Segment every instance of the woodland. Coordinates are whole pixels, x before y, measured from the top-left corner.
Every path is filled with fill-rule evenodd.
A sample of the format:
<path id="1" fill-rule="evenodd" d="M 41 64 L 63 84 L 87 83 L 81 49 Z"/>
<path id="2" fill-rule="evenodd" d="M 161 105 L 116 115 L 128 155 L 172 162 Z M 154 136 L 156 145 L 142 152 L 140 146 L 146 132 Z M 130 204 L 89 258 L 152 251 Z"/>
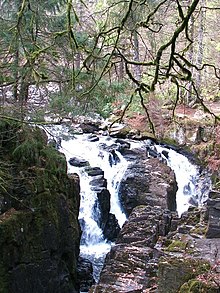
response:
<path id="1" fill-rule="evenodd" d="M 220 56 L 219 21 L 220 6 L 218 0 L 131 0 L 127 1 L 113 0 L 63 0 L 35 1 L 31 0 L 13 1 L 0 0 L 0 7 L 0 96 L 1 116 L 36 122 L 44 122 L 45 114 L 58 113 L 62 117 L 73 117 L 77 115 L 88 115 L 96 113 L 107 119 L 115 108 L 119 108 L 122 122 L 124 115 L 131 115 L 130 113 L 146 113 L 150 129 L 155 134 L 155 128 L 150 109 L 159 110 L 163 105 L 172 104 L 174 114 L 177 105 L 181 104 L 193 107 L 200 106 L 205 112 L 211 112 L 217 123 L 220 118 L 207 107 L 206 101 L 215 101 L 219 99 L 220 77 L 219 60 Z"/>
<path id="2" fill-rule="evenodd" d="M 94 131 L 80 130 L 89 134 L 91 139 L 97 138 L 96 134 L 105 136 L 109 134 L 118 139 L 119 148 L 125 156 L 130 154 L 132 177 L 127 176 L 122 194 L 137 206 L 128 207 L 131 221 L 120 230 L 117 244 L 107 258 L 100 283 L 88 292 L 117 292 L 118 287 L 121 292 L 219 292 L 219 246 L 220 228 L 219 224 L 220 172 L 220 21 L 220 0 L 13 0 L 0 0 L 0 208 L 0 292 L 32 293 L 64 292 L 68 293 L 85 292 L 81 286 L 86 279 L 89 288 L 94 282 L 88 261 L 79 258 L 82 231 L 78 219 L 80 203 L 80 180 L 77 174 L 67 174 L 67 163 L 64 154 L 58 151 L 63 138 L 53 136 L 54 140 L 49 142 L 45 126 L 58 123 L 68 127 L 68 135 L 75 139 L 74 125 L 92 126 L 83 121 L 101 122 Z M 155 157 L 149 158 L 146 149 L 132 153 L 124 138 L 158 142 L 189 157 L 199 167 L 199 175 L 205 183 L 213 185 L 206 203 L 202 209 L 193 206 L 180 218 L 167 202 L 176 203 L 177 182 L 173 171 Z M 115 227 L 110 220 L 115 219 L 110 212 L 110 197 L 105 177 L 99 193 L 103 195 L 103 206 L 96 200 L 96 207 L 102 207 L 106 226 Z M 119 125 L 119 135 L 113 135 L 110 130 Z M 125 192 L 134 189 L 130 199 Z M 136 290 L 130 291 L 129 285 L 134 283 Z M 133 123 L 131 129 L 127 130 L 129 122 Z M 177 134 L 178 139 L 174 140 L 173 132 Z M 121 291 L 121 284 L 126 289 Z"/>

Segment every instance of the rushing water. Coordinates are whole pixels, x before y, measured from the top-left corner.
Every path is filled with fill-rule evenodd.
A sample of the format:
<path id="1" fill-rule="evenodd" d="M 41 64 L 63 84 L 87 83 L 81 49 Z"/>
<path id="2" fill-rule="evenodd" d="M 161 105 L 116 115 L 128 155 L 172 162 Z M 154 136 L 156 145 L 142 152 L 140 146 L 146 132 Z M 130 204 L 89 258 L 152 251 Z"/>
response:
<path id="1" fill-rule="evenodd" d="M 183 212 L 187 211 L 190 205 L 201 206 L 207 199 L 211 184 L 211 180 L 210 180 L 209 176 L 205 176 L 205 174 L 201 173 L 199 166 L 192 164 L 187 157 L 177 152 L 172 149 L 165 148 L 158 145 L 156 148 L 159 153 L 162 153 L 163 150 L 165 150 L 168 156 L 163 158 L 167 161 L 168 166 L 174 171 L 178 187 L 176 195 L 177 210 L 179 217 Z"/>
<path id="2" fill-rule="evenodd" d="M 115 215 L 120 226 L 122 226 L 126 219 L 125 215 L 121 210 L 118 197 L 118 190 L 120 182 L 127 168 L 128 162 L 118 152 L 119 161 L 117 164 L 109 165 L 109 149 L 114 141 L 105 136 L 99 137 L 99 141 L 92 142 L 88 140 L 89 135 L 79 135 L 72 139 L 67 141 L 63 140 L 61 144 L 61 150 L 65 155 L 68 162 L 71 157 L 77 157 L 88 161 L 91 167 L 100 167 L 104 172 L 104 176 L 107 180 L 107 187 L 111 195 L 111 207 L 110 212 Z M 110 250 L 111 244 L 106 242 L 103 237 L 102 231 L 99 227 L 96 221 L 96 215 L 94 215 L 94 208 L 97 196 L 96 192 L 91 189 L 90 181 L 91 177 L 87 175 L 84 167 L 75 167 L 68 164 L 68 173 L 78 173 L 80 177 L 80 193 L 81 197 L 79 219 L 83 221 L 83 226 L 82 243 L 80 247 L 80 252 L 82 256 L 88 259 L 93 263 L 94 275 L 95 279 L 97 280 L 103 261 L 105 255 Z"/>
<path id="3" fill-rule="evenodd" d="M 119 159 L 118 164 L 109 164 L 109 150 L 115 147 L 115 139 L 105 136 L 99 136 L 99 141 L 90 141 L 87 134 L 75 136 L 66 140 L 62 140 L 60 151 L 65 154 L 67 161 L 73 157 L 77 157 L 88 161 L 91 167 L 100 167 L 104 172 L 104 176 L 107 181 L 107 188 L 111 195 L 111 208 L 110 212 L 116 216 L 120 226 L 122 226 L 126 219 L 125 215 L 122 213 L 118 197 L 118 188 L 129 163 L 117 152 Z M 80 177 L 80 192 L 81 198 L 79 218 L 83 223 L 83 227 L 82 242 L 80 248 L 80 254 L 91 261 L 93 265 L 94 275 L 95 280 L 97 281 L 104 261 L 105 256 L 110 249 L 112 244 L 105 241 L 101 230 L 96 221 L 98 215 L 94 215 L 94 208 L 97 196 L 96 192 L 92 191 L 90 183 L 91 177 L 87 175 L 84 167 L 74 167 L 68 164 L 68 173 L 78 173 Z M 186 157 L 171 149 L 156 145 L 150 147 L 152 147 L 159 155 L 171 168 L 174 172 L 177 180 L 178 190 L 176 195 L 177 205 L 177 211 L 180 217 L 183 212 L 187 211 L 190 205 L 202 205 L 207 198 L 211 183 L 210 178 L 201 173 L 199 167 L 191 163 Z M 144 152 L 149 141 L 137 142 L 139 141 L 129 141 L 131 148 L 142 148 Z M 56 127 L 56 136 L 65 136 L 63 129 L 58 133 Z M 68 139 L 68 132 L 66 136 Z M 165 151 L 165 157 L 163 151 Z"/>

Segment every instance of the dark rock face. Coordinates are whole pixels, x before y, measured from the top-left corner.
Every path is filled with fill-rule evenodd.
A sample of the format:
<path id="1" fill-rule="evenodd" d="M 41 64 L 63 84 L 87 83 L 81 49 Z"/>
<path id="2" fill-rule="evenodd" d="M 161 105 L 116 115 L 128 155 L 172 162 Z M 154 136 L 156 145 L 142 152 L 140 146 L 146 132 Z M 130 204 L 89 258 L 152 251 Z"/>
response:
<path id="1" fill-rule="evenodd" d="M 95 207 L 95 209 L 99 210 L 95 213 L 99 215 L 97 221 L 99 226 L 102 230 L 105 238 L 110 241 L 115 241 L 117 237 L 120 230 L 120 227 L 116 218 L 115 215 L 111 214 L 110 211 L 110 198 L 111 196 L 107 188 L 106 180 L 102 175 L 102 179 L 99 175 L 98 179 L 93 179 L 90 183 L 94 185 L 93 189 L 97 192 L 97 203 Z"/>
<path id="2" fill-rule="evenodd" d="M 114 242 L 117 238 L 120 231 L 120 227 L 116 218 L 114 214 L 109 213 L 107 221 L 104 228 L 103 233 L 104 237 L 108 240 Z"/>
<path id="3" fill-rule="evenodd" d="M 138 160 L 134 163 L 130 164 L 120 185 L 119 194 L 120 200 L 126 214 L 129 215 L 134 207 L 140 205 L 160 206 L 165 209 L 169 209 L 172 211 L 176 211 L 176 196 L 177 186 L 174 173 L 169 167 L 161 162 L 157 159 L 150 158 L 152 159 L 146 159 Z"/>
<path id="4" fill-rule="evenodd" d="M 132 212 L 128 220 L 124 225 L 117 239 L 116 244 L 111 250 L 109 254 L 107 255 L 104 267 L 102 271 L 98 285 L 91 288 L 89 292 L 94 292 L 98 293 L 105 292 L 145 292 L 144 290 L 155 285 L 157 266 L 158 259 L 163 253 L 154 248 L 155 245 L 160 234 L 160 224 L 164 221 L 163 210 L 159 208 L 152 208 L 149 206 L 137 206 Z M 171 216 L 170 211 L 169 214 Z"/>
<path id="5" fill-rule="evenodd" d="M 85 169 L 88 175 L 89 176 L 93 176 L 104 175 L 104 171 L 98 167 L 86 167 L 86 169 Z"/>
<path id="6" fill-rule="evenodd" d="M 94 284 L 93 271 L 92 263 L 88 260 L 84 258 L 80 257 L 79 256 L 77 267 L 77 279 L 80 285 L 80 291 L 84 292 L 88 292 L 89 288 Z"/>
<path id="7" fill-rule="evenodd" d="M 171 212 L 167 211 L 163 211 L 160 207 L 153 207 L 147 206 L 141 205 L 143 206 L 138 206 L 134 208 L 129 218 L 125 223 L 117 239 L 116 243 L 124 243 L 129 244 L 133 243 L 137 246 L 145 246 L 153 248 L 157 241 L 159 236 L 166 234 L 164 229 L 162 227 L 168 225 L 167 233 L 170 231 L 171 217 Z"/>
<path id="8" fill-rule="evenodd" d="M 52 147 L 48 146 L 42 133 L 38 128 L 21 127 L 16 123 L 5 123 L 4 128 L 8 130 L 8 143 L 4 145 L 5 137 L 2 141 L 1 160 L 7 160 L 7 164 L 14 167 L 7 170 L 11 185 L 7 185 L 7 193 L 1 192 L 2 202 L 7 203 L 1 210 L 0 221 L 0 288 L 1 293 L 16 292 L 27 293 L 31 292 L 36 293 L 61 293 L 59 292 L 70 293 L 78 292 L 77 271 L 77 261 L 79 252 L 80 230 L 78 221 L 79 203 L 79 180 L 77 175 L 66 176 L 66 159 Z M 6 132 L 1 129 L 1 134 Z"/>
<path id="9" fill-rule="evenodd" d="M 207 238 L 220 238 L 220 198 L 216 198 L 218 199 L 209 199 L 207 203 L 208 207 L 208 227 L 206 235 Z"/>
<path id="10" fill-rule="evenodd" d="M 89 164 L 87 161 L 81 158 L 72 157 L 69 161 L 69 164 L 76 167 L 81 167 L 88 166 Z"/>
<path id="11" fill-rule="evenodd" d="M 97 192 L 97 199 L 98 207 L 100 212 L 99 219 L 98 223 L 100 228 L 103 230 L 105 229 L 106 224 L 108 220 L 110 209 L 110 195 L 109 191 L 105 188 L 104 188 Z"/>

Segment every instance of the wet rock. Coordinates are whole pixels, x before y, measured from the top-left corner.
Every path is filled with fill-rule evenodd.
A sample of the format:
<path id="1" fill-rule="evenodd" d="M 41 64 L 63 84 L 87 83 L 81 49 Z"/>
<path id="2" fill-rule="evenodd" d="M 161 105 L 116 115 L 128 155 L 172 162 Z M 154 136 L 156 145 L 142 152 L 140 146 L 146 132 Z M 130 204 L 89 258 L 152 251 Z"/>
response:
<path id="1" fill-rule="evenodd" d="M 208 238 L 220 238 L 220 200 L 219 198 L 217 199 L 210 199 L 207 201 L 208 211 L 208 226 L 206 236 Z"/>
<path id="2" fill-rule="evenodd" d="M 169 158 L 169 154 L 168 151 L 164 150 L 163 149 L 162 154 L 168 159 Z"/>
<path id="3" fill-rule="evenodd" d="M 80 123 L 80 128 L 82 129 L 83 133 L 93 133 L 98 131 L 99 129 L 99 125 L 98 125 L 94 122 L 95 123 L 91 122 L 83 122 L 85 123 Z"/>
<path id="4" fill-rule="evenodd" d="M 127 141 L 123 139 L 118 138 L 118 139 L 115 140 L 115 143 L 119 144 L 118 149 L 119 150 L 125 149 L 129 149 L 131 144 Z"/>
<path id="5" fill-rule="evenodd" d="M 126 137 L 128 134 L 130 130 L 130 127 L 127 125 L 116 123 L 114 123 L 109 130 L 109 134 L 113 137 L 123 138 L 127 138 Z"/>
<path id="6" fill-rule="evenodd" d="M 103 176 L 104 175 L 104 171 L 100 168 L 98 167 L 86 167 L 85 170 L 87 172 L 88 176 L 96 176 L 101 175 Z"/>
<path id="7" fill-rule="evenodd" d="M 176 209 L 176 198 L 177 184 L 175 178 L 174 172 L 166 165 L 162 163 L 157 159 L 153 159 L 137 160 L 133 162 L 135 163 L 130 164 L 121 182 L 119 190 L 119 197 L 122 205 L 126 214 L 129 215 L 134 207 L 140 205 L 149 205 L 154 206 L 156 205 L 168 210 L 175 211 Z"/>
<path id="8" fill-rule="evenodd" d="M 89 162 L 81 158 L 73 157 L 71 159 L 70 157 L 69 164 L 76 167 L 81 167 L 88 166 L 89 164 Z"/>
<path id="9" fill-rule="evenodd" d="M 93 269 L 92 264 L 89 260 L 82 257 L 79 257 L 77 265 L 77 279 L 79 284 L 80 290 L 80 292 L 88 292 L 89 288 L 95 283 L 95 281 L 93 277 Z"/>
<path id="10" fill-rule="evenodd" d="M 159 154 L 154 146 L 146 146 L 147 157 L 158 158 L 159 158 Z"/>
<path id="11" fill-rule="evenodd" d="M 106 188 L 107 186 L 107 181 L 104 177 L 103 175 L 96 175 L 98 176 L 94 176 L 92 180 L 88 183 L 93 187 L 95 187 L 95 189 Z"/>
<path id="12" fill-rule="evenodd" d="M 88 141 L 93 142 L 99 141 L 99 137 L 96 135 L 92 134 L 87 137 Z"/>
<path id="13" fill-rule="evenodd" d="M 105 226 L 103 232 L 104 237 L 109 241 L 113 242 L 116 241 L 116 240 L 118 236 L 120 231 L 120 227 L 116 218 L 114 214 L 109 213 L 107 221 Z"/>
<path id="14" fill-rule="evenodd" d="M 126 160 L 131 161 L 135 161 L 137 158 L 137 153 L 133 150 L 127 149 L 126 147 L 125 149 L 123 148 L 120 149 L 119 147 L 119 151 Z"/>
<path id="15" fill-rule="evenodd" d="M 98 192 L 97 193 L 98 204 L 99 214 L 99 218 L 98 223 L 100 228 L 104 231 L 105 227 L 109 217 L 110 207 L 110 195 L 109 191 L 105 188 Z"/>
<path id="16" fill-rule="evenodd" d="M 115 245 L 107 256 L 105 262 L 98 284 L 92 287 L 89 292 L 121 292 L 144 292 L 149 288 L 153 288 L 156 286 L 157 274 L 157 267 L 158 259 L 164 254 L 154 247 L 160 234 L 160 226 L 166 217 L 164 217 L 163 209 L 147 206 L 137 206 L 132 212 L 128 219 L 123 226 L 120 232 Z"/>
<path id="17" fill-rule="evenodd" d="M 113 165 L 118 165 L 116 164 L 120 162 L 120 158 L 119 157 L 114 149 L 112 149 L 111 151 L 110 149 L 109 157 L 108 162 L 109 160 L 109 164 L 112 168 Z"/>
<path id="18" fill-rule="evenodd" d="M 95 205 L 96 213 L 94 214 L 98 215 L 98 217 L 97 221 L 100 228 L 102 229 L 104 237 L 109 241 L 115 241 L 117 237 L 120 230 L 120 227 L 116 218 L 115 215 L 111 214 L 110 211 L 110 195 L 109 191 L 105 188 L 104 188 L 99 191 L 97 191 L 97 205 Z"/>

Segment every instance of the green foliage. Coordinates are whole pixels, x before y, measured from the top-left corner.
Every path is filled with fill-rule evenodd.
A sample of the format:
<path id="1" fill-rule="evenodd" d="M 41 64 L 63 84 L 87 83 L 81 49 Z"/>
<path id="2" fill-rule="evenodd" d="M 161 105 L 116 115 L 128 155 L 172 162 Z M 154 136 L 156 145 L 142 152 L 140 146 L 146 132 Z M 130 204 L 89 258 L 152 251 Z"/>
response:
<path id="1" fill-rule="evenodd" d="M 54 93 L 50 95 L 49 106 L 49 111 L 51 111 L 53 113 L 64 115 L 68 114 L 70 112 L 77 114 L 77 105 L 75 105 L 74 106 L 73 99 L 69 94 L 64 94 L 60 92 L 61 93 Z"/>
<path id="2" fill-rule="evenodd" d="M 56 175 L 66 174 L 67 170 L 66 160 L 64 155 L 60 153 L 54 148 L 50 146 L 46 146 L 41 150 L 40 154 L 43 158 L 43 167 L 48 171 Z"/>
<path id="3" fill-rule="evenodd" d="M 15 161 L 20 164 L 29 166 L 30 165 L 34 165 L 38 163 L 39 159 L 40 151 L 42 148 L 43 147 L 41 143 L 31 138 L 26 140 L 17 147 L 12 154 Z"/>
<path id="4" fill-rule="evenodd" d="M 185 241 L 177 240 L 173 240 L 171 244 L 169 244 L 169 245 L 166 249 L 166 251 L 173 252 L 178 252 L 185 251 L 186 247 L 186 243 L 183 242 Z"/>
<path id="5" fill-rule="evenodd" d="M 50 95 L 49 110 L 51 112 L 63 115 L 68 115 L 70 112 L 72 116 L 76 115 L 92 113 L 95 112 L 101 115 L 102 117 L 107 118 L 111 113 L 114 108 L 113 103 L 116 101 L 126 102 L 127 96 L 126 92 L 129 88 L 128 84 L 124 82 L 110 82 L 106 80 L 101 80 L 95 89 L 84 96 L 81 96 L 81 90 L 75 92 L 75 97 L 71 88 L 66 87 L 63 92 L 55 93 Z M 90 80 L 88 75 L 83 74 L 79 76 L 79 87 L 83 89 L 89 87 Z"/>
<path id="6" fill-rule="evenodd" d="M 12 179 L 12 177 L 9 172 L 10 166 L 10 165 L 8 166 L 5 162 L 0 160 L 0 166 L 1 164 L 0 171 L 0 194 L 5 193 L 6 193 L 9 186 L 10 186 L 10 182 Z"/>
<path id="7" fill-rule="evenodd" d="M 0 151 L 2 147 L 3 149 L 4 147 L 4 151 L 8 152 L 9 154 L 13 151 L 18 139 L 17 135 L 19 132 L 21 128 L 21 123 L 12 119 L 6 119 L 8 118 L 4 119 L 0 119 Z M 1 151 L 0 154 L 1 156 Z"/>
<path id="8" fill-rule="evenodd" d="M 106 118 L 109 116 L 113 109 L 113 103 L 116 101 L 124 100 L 124 93 L 125 95 L 127 88 L 128 90 L 128 84 L 125 82 L 111 82 L 104 80 L 102 80 L 95 89 L 93 93 L 92 94 L 92 106 L 91 110 L 95 111 L 101 115 L 102 117 Z"/>
<path id="9" fill-rule="evenodd" d="M 197 279 L 193 279 L 183 284 L 181 287 L 179 291 L 179 293 L 216 293 L 218 292 L 218 288 L 209 284 L 205 284 L 207 283 L 201 281 Z"/>
<path id="10" fill-rule="evenodd" d="M 15 162 L 19 163 L 24 166 L 29 166 L 37 164 L 39 164 L 39 160 L 40 152 L 43 147 L 45 142 L 45 138 L 42 131 L 38 128 L 32 128 L 27 126 L 23 126 L 23 127 L 20 131 L 17 136 L 17 145 L 12 153 L 12 157 L 14 158 Z"/>

